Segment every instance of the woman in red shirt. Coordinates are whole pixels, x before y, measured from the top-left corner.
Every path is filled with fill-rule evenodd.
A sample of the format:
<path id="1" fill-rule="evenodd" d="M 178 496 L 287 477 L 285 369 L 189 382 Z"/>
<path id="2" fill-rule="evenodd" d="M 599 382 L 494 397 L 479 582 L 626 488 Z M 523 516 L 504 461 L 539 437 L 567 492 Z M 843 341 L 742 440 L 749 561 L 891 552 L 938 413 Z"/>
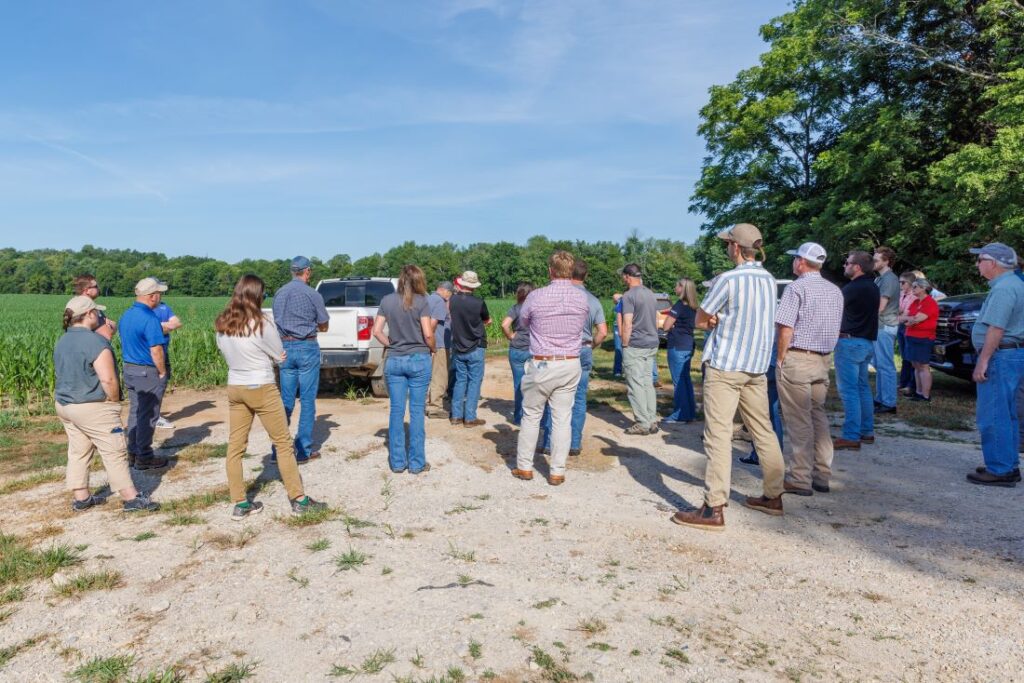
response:
<path id="1" fill-rule="evenodd" d="M 914 298 L 910 303 L 905 314 L 901 315 L 899 321 L 906 326 L 906 353 L 903 360 L 913 362 L 917 390 L 910 400 L 923 401 L 930 401 L 932 382 L 929 362 L 935 339 L 939 308 L 935 300 L 929 295 L 932 289 L 929 281 L 923 278 L 918 278 L 911 284 L 911 292 Z"/>

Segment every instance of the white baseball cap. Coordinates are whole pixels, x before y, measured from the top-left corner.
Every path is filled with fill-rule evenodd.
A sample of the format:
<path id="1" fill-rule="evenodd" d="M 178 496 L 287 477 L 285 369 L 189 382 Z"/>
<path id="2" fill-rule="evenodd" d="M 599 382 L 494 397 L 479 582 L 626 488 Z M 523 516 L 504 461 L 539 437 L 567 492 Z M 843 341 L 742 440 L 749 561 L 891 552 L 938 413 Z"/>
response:
<path id="1" fill-rule="evenodd" d="M 819 244 L 811 242 L 807 242 L 800 245 L 797 250 L 788 250 L 786 254 L 799 257 L 814 263 L 823 264 L 827 257 L 826 250 Z"/>

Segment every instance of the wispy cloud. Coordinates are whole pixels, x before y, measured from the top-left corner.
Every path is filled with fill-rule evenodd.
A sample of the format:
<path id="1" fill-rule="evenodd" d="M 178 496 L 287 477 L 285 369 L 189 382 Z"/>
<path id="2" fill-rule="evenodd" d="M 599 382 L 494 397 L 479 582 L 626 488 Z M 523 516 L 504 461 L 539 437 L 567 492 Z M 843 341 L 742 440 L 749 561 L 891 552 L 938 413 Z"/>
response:
<path id="1" fill-rule="evenodd" d="M 140 193 L 152 196 L 165 203 L 169 201 L 167 196 L 155 188 L 135 178 L 129 176 L 125 172 L 111 164 L 95 158 L 65 145 L 31 136 L 27 136 L 33 141 L 50 149 L 78 160 L 102 172 L 111 177 L 123 182 Z"/>

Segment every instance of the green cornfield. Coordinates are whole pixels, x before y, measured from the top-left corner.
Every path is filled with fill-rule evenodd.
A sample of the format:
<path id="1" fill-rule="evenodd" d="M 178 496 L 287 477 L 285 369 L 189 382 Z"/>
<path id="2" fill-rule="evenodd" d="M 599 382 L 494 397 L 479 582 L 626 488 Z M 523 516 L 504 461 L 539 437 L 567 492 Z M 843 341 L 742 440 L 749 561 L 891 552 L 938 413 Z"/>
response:
<path id="1" fill-rule="evenodd" d="M 6 407 L 50 402 L 53 394 L 54 378 L 52 354 L 55 343 L 62 333 L 61 324 L 64 306 L 70 297 L 66 295 L 12 295 L 0 295 L 0 403 Z M 170 351 L 172 370 L 172 385 L 200 389 L 226 383 L 227 368 L 216 346 L 213 321 L 226 303 L 227 298 L 169 297 L 164 299 L 183 323 L 183 327 L 172 333 Z M 487 302 L 492 318 L 488 333 L 492 350 L 506 347 L 500 330 L 500 323 L 513 300 L 492 299 Z M 135 299 L 124 298 L 103 298 L 99 301 L 107 307 L 107 315 L 116 321 Z M 121 358 L 119 337 L 115 336 L 113 344 L 117 359 Z"/>

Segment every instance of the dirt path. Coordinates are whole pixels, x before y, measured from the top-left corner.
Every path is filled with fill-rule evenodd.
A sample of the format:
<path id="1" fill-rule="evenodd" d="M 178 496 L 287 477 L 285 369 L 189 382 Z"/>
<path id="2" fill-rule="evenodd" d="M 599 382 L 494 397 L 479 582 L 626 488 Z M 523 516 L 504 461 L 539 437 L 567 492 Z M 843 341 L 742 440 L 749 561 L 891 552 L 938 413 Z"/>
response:
<path id="1" fill-rule="evenodd" d="M 584 455 L 572 461 L 564 487 L 514 480 L 506 469 L 516 445 L 506 367 L 490 362 L 481 413 L 487 427 L 452 429 L 445 420 L 428 420 L 429 475 L 391 475 L 386 460 L 387 401 L 320 399 L 317 429 L 325 457 L 302 468 L 308 492 L 344 510 L 346 517 L 303 528 L 288 527 L 283 487 L 272 482 L 258 495 L 268 509 L 244 525 L 231 523 L 226 503 L 195 510 L 199 523 L 171 527 L 172 514 L 124 517 L 115 496 L 105 509 L 71 517 L 59 483 L 0 497 L 0 529 L 86 546 L 83 565 L 69 574 L 106 568 L 123 572 L 123 587 L 58 598 L 47 581 L 37 581 L 1 627 L 0 649 L 43 636 L 0 668 L 0 680 L 59 681 L 85 660 L 130 652 L 137 657 L 135 675 L 179 663 L 192 681 L 234 662 L 255 662 L 254 681 L 325 680 L 335 665 L 380 673 L 359 673 L 358 680 L 459 680 L 456 666 L 467 680 L 567 680 L 590 673 L 596 681 L 750 681 L 805 680 L 1008 681 L 1024 679 L 1024 502 L 1023 489 L 993 490 L 967 485 L 962 475 L 981 460 L 977 445 L 886 436 L 858 453 L 837 453 L 832 494 L 786 499 L 786 517 L 772 518 L 740 507 L 741 496 L 759 492 L 758 471 L 736 464 L 725 533 L 709 534 L 680 528 L 667 522 L 675 507 L 701 502 L 703 463 L 699 425 L 685 425 L 644 438 L 622 435 L 628 417 L 609 407 L 596 407 L 588 419 Z M 179 428 L 165 442 L 169 454 L 227 441 L 223 392 L 178 392 L 170 397 L 167 410 Z M 140 475 L 138 483 L 164 502 L 223 485 L 222 459 L 189 461 L 185 457 L 164 475 Z M 246 461 L 247 477 L 268 464 L 266 436 L 257 428 Z M 325 538 L 331 547 L 318 553 L 306 547 Z M 130 540 L 144 531 L 157 534 L 143 541 Z"/>

